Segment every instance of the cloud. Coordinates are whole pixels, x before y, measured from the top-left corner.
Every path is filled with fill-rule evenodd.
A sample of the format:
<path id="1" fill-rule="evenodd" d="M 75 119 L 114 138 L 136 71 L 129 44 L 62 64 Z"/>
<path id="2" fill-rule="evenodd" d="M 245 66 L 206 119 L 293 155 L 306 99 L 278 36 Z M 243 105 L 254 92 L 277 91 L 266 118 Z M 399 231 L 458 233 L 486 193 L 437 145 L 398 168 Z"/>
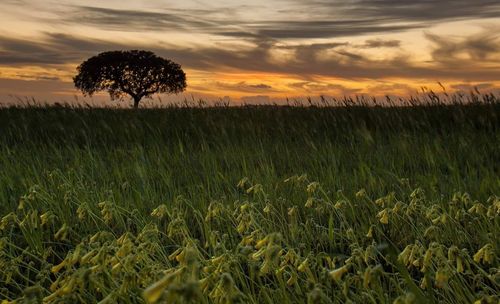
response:
<path id="1" fill-rule="evenodd" d="M 15 6 L 22 5 L 26 4 L 26 0 L 3 0 L 2 3 L 8 5 L 13 5 Z"/>
<path id="2" fill-rule="evenodd" d="M 58 33 L 46 33 L 37 41 L 27 39 L 0 36 L 0 65 L 13 67 L 59 65 L 77 64 L 89 57 L 106 50 L 147 49 L 178 62 L 186 69 L 211 72 L 239 72 L 287 75 L 292 78 L 315 82 L 320 77 L 340 78 L 361 81 L 395 78 L 438 81 L 446 82 L 452 80 L 484 82 L 498 82 L 498 72 L 500 65 L 500 40 L 495 28 L 489 28 L 478 34 L 460 38 L 441 36 L 427 32 L 426 36 L 433 45 L 432 51 L 433 61 L 425 64 L 413 62 L 410 56 L 401 55 L 382 60 L 373 59 L 363 52 L 363 47 L 396 47 L 398 40 L 368 40 L 359 45 L 343 42 L 285 44 L 273 40 L 256 38 L 252 40 L 253 46 L 237 50 L 229 46 L 200 47 L 186 48 L 164 43 L 130 45 L 126 43 L 107 41 Z M 245 93 L 261 94 L 280 91 L 264 83 L 224 83 L 215 84 L 218 88 Z M 281 50 L 291 53 L 290 58 L 278 63 L 272 53 Z M 314 87 L 309 83 L 309 91 L 328 89 L 324 87 Z"/>
<path id="3" fill-rule="evenodd" d="M 288 86 L 294 90 L 298 90 L 304 92 L 308 94 L 334 94 L 338 96 L 349 96 L 361 93 L 361 89 L 353 88 L 349 88 L 342 85 L 338 84 L 327 83 L 319 81 L 303 81 L 301 82 L 297 82 L 289 83 Z"/>
<path id="4" fill-rule="evenodd" d="M 69 14 L 65 14 L 63 21 L 70 23 L 76 23 L 80 24 L 91 25 L 109 30 L 126 31 L 147 31 L 198 30 L 206 29 L 208 27 L 218 26 L 217 22 L 209 22 L 205 17 L 200 18 L 201 14 L 205 15 L 212 11 L 204 10 L 198 10 L 193 14 L 178 10 L 173 10 L 169 13 L 165 12 L 155 12 L 136 10 L 117 9 L 86 6 L 74 6 Z"/>
<path id="5" fill-rule="evenodd" d="M 66 98 L 78 92 L 74 88 L 72 83 L 51 80 L 43 79 L 16 79 L 0 78 L 0 96 L 5 95 L 20 95 L 21 97 L 30 96 L 36 96 L 42 99 L 53 97 L 58 95 Z"/>
<path id="6" fill-rule="evenodd" d="M 317 60 L 318 55 L 322 52 L 328 51 L 332 50 L 337 49 L 342 46 L 346 46 L 349 44 L 344 42 L 340 43 L 336 42 L 329 43 L 316 43 L 310 44 L 288 45 L 272 45 L 272 48 L 279 50 L 284 50 L 293 51 L 294 59 L 295 61 L 300 62 L 304 64 L 308 64 Z"/>
<path id="7" fill-rule="evenodd" d="M 272 88 L 273 87 L 265 84 L 258 84 L 254 85 L 247 85 L 252 88 L 259 89 L 267 90 Z"/>
<path id="8" fill-rule="evenodd" d="M 483 93 L 492 91 L 496 90 L 500 90 L 500 87 L 496 86 L 492 83 L 458 83 L 460 84 L 456 84 L 449 86 L 453 89 L 458 91 L 465 92 L 475 91 L 476 89 Z"/>
<path id="9" fill-rule="evenodd" d="M 375 33 L 397 32 L 422 27 L 422 25 L 404 24 L 395 25 L 385 24 L 380 20 L 373 19 L 371 20 L 354 20 L 338 21 L 334 20 L 314 21 L 275 21 L 263 22 L 260 24 L 248 26 L 249 30 L 257 33 L 258 35 L 275 39 L 294 39 L 329 38 L 353 36 Z"/>
<path id="10" fill-rule="evenodd" d="M 364 44 L 359 47 L 364 48 L 395 48 L 400 47 L 402 41 L 398 40 L 393 40 L 373 39 L 369 39 L 371 40 L 366 40 Z"/>
<path id="11" fill-rule="evenodd" d="M 25 6 L 39 13 L 29 24 L 40 23 L 40 31 L 54 30 L 67 32 L 34 32 L 32 37 L 23 37 L 0 35 L 0 67 L 11 68 L 9 76 L 26 79 L 58 81 L 43 71 L 16 75 L 13 68 L 22 69 L 27 66 L 43 69 L 68 69 L 67 65 L 76 65 L 87 58 L 100 52 L 110 50 L 147 49 L 182 64 L 183 68 L 205 72 L 274 74 L 297 80 L 295 88 L 311 93 L 325 91 L 344 92 L 348 95 L 360 92 L 345 87 L 321 82 L 322 78 L 339 78 L 363 82 L 384 79 L 407 78 L 416 81 L 439 81 L 457 80 L 465 82 L 490 83 L 497 82 L 500 65 L 500 28 L 486 28 L 478 34 L 467 36 L 444 36 L 429 32 L 427 28 L 447 21 L 500 18 L 500 2 L 496 0 L 419 0 L 286 0 L 272 1 L 256 0 L 248 7 L 236 1 L 213 1 L 200 6 L 198 0 L 178 3 L 153 0 L 146 5 L 133 4 L 125 2 L 119 7 L 108 7 L 113 3 L 98 4 L 94 1 L 71 0 L 84 5 L 55 4 L 51 6 L 38 5 L 26 0 L 5 0 L 0 5 L 15 13 L 11 6 Z M 212 46 L 201 46 L 194 40 L 191 47 L 181 47 L 168 40 L 133 43 L 116 39 L 108 33 L 110 41 L 71 33 L 72 29 L 90 26 L 90 34 L 95 30 L 101 35 L 106 35 L 106 31 L 121 31 L 120 36 L 138 37 L 141 33 L 155 32 L 151 37 L 161 37 L 159 33 L 202 34 Z M 396 39 L 383 39 L 383 35 L 416 29 L 425 30 L 425 37 L 431 45 L 430 52 L 433 61 L 420 62 Z M 259 96 L 279 92 L 283 87 L 260 82 L 214 82 L 212 88 L 202 88 L 201 81 L 196 88 L 204 92 L 221 89 Z M 406 89 L 380 85 L 373 89 L 402 90 Z M 58 76 L 64 79 L 76 71 L 72 69 Z M 186 9 L 188 2 L 203 9 Z M 364 37 L 380 33 L 382 38 L 370 39 Z M 377 59 L 369 54 L 384 54 Z M 132 34 L 126 32 L 141 32 Z"/>
<path id="12" fill-rule="evenodd" d="M 272 86 L 263 83 L 251 84 L 248 83 L 244 81 L 236 83 L 216 82 L 214 85 L 216 88 L 231 91 L 243 92 L 248 93 L 273 92 L 277 92 L 274 90 Z"/>
<path id="13" fill-rule="evenodd" d="M 400 96 L 401 95 L 414 95 L 417 93 L 417 89 L 414 87 L 410 86 L 406 84 L 398 83 L 391 83 L 381 82 L 383 83 L 378 83 L 370 86 L 366 89 L 371 92 L 398 92 Z"/>
<path id="14" fill-rule="evenodd" d="M 346 57 L 350 59 L 350 60 L 357 61 L 362 61 L 365 59 L 364 56 L 347 51 L 343 50 L 342 50 L 335 52 L 338 54 Z"/>
<path id="15" fill-rule="evenodd" d="M 62 80 L 60 78 L 56 76 L 40 75 L 21 74 L 17 74 L 16 77 L 16 78 L 29 80 L 37 80 L 54 81 L 58 81 Z"/>
<path id="16" fill-rule="evenodd" d="M 341 20 L 336 20 L 329 16 L 324 16 L 317 21 L 317 16 L 309 16 L 311 20 L 290 20 L 289 16 L 282 16 L 276 20 L 263 19 L 258 17 L 249 21 L 242 20 L 235 22 L 233 18 L 210 18 L 221 9 L 191 10 L 169 9 L 165 11 L 156 11 L 132 10 L 86 6 L 72 6 L 70 12 L 61 12 L 61 20 L 70 24 L 87 25 L 107 30 L 139 32 L 137 31 L 155 31 L 159 32 L 174 31 L 205 33 L 242 39 L 254 38 L 259 37 L 269 39 L 314 38 L 328 38 L 359 35 L 371 33 L 378 33 L 400 31 L 422 27 L 420 24 L 387 24 L 385 19 L 372 18 L 360 19 L 353 15 L 353 19 Z M 226 16 L 235 16 L 234 11 Z M 330 5 L 322 4 L 327 7 Z"/>
<path id="17" fill-rule="evenodd" d="M 324 15 L 347 16 L 353 20 L 372 19 L 380 20 L 386 23 L 393 22 L 430 22 L 456 20 L 486 18 L 495 18 L 500 16 L 500 3 L 495 0 L 442 0 L 438 1 L 432 0 L 364 0 L 342 1 L 320 0 L 292 0 L 295 4 L 291 11 L 301 10 L 315 14 Z"/>
<path id="18" fill-rule="evenodd" d="M 266 6 L 262 4 L 251 8 L 237 3 L 221 4 L 213 3 L 205 9 L 180 9 L 177 5 L 150 11 L 144 10 L 88 6 L 70 6 L 68 11 L 61 11 L 60 17 L 65 23 L 94 26 L 100 29 L 124 31 L 155 31 L 159 32 L 176 31 L 203 33 L 239 39 L 252 39 L 257 37 L 277 40 L 288 39 L 329 38 L 353 36 L 377 33 L 399 32 L 411 29 L 425 28 L 442 21 L 500 17 L 500 3 L 495 0 L 443 0 L 439 1 L 431 0 L 356 0 L 352 1 L 328 0 L 283 0 L 279 5 L 284 8 L 276 9 L 276 4 Z M 246 14 L 250 15 L 249 10 L 256 11 L 250 20 L 241 16 Z M 255 8 L 274 12 L 261 14 Z"/>
<path id="19" fill-rule="evenodd" d="M 330 38 L 363 35 L 367 34 L 399 32 L 412 29 L 427 28 L 439 22 L 472 19 L 496 18 L 500 17 L 500 3 L 496 0 L 442 0 L 438 1 L 432 0 L 365 0 L 343 1 L 321 0 L 286 0 L 288 8 L 281 12 L 286 16 L 296 15 L 296 20 L 289 18 L 285 20 L 262 20 L 243 27 L 256 34 L 275 39 L 318 38 Z"/>
<path id="20" fill-rule="evenodd" d="M 426 38 L 433 43 L 434 47 L 431 53 L 434 61 L 445 63 L 453 62 L 459 60 L 463 62 L 465 60 L 482 61 L 490 59 L 494 60 L 498 63 L 500 63 L 500 35 L 497 31 L 485 30 L 478 34 L 462 38 L 456 38 L 441 36 L 427 32 L 425 34 Z"/>
<path id="21" fill-rule="evenodd" d="M 265 17 L 255 16 L 254 20 L 243 19 L 237 22 L 231 17 L 221 17 L 220 8 L 215 4 L 206 9 L 190 10 L 171 8 L 152 11 L 84 6 L 68 6 L 69 11 L 60 10 L 60 17 L 64 22 L 77 25 L 89 25 L 102 29 L 125 31 L 169 31 L 200 32 L 250 42 L 255 46 L 236 52 L 229 47 L 181 48 L 169 44 L 141 45 L 131 45 L 57 33 L 47 33 L 36 42 L 23 38 L 1 37 L 0 64 L 7 65 L 40 64 L 61 64 L 80 61 L 91 55 L 104 50 L 119 49 L 147 48 L 186 64 L 189 68 L 202 69 L 224 68 L 283 73 L 333 75 L 342 75 L 349 78 L 364 77 L 380 77 L 384 74 L 397 77 L 413 75 L 417 77 L 433 75 L 446 78 L 455 74 L 452 69 L 438 72 L 432 67 L 419 67 L 398 59 L 374 62 L 354 49 L 373 48 L 396 48 L 400 46 L 400 40 L 367 39 L 363 45 L 350 45 L 344 42 L 287 45 L 282 41 L 293 38 L 329 38 L 401 31 L 416 28 L 425 28 L 433 22 L 451 19 L 482 18 L 499 16 L 500 6 L 499 1 L 479 0 L 473 3 L 467 0 L 442 1 L 424 0 L 416 2 L 407 0 L 358 0 L 346 2 L 319 0 L 283 0 L 286 8 L 277 11 L 276 20 Z M 491 33 L 469 38 L 462 42 L 428 33 L 426 37 L 436 45 L 432 54 L 435 62 L 446 64 L 458 54 L 465 52 L 475 60 L 488 59 L 498 53 L 498 37 Z M 272 59 L 269 53 L 279 49 L 287 49 L 293 52 L 294 62 L 279 67 Z M 244 9 L 233 5 L 222 9 L 234 15 Z M 296 14 L 301 17 L 283 20 L 284 14 Z M 484 78 L 490 78 L 492 71 L 485 71 Z M 389 66 L 395 63 L 401 64 L 395 68 Z M 472 69 L 471 73 L 481 73 Z"/>
<path id="22" fill-rule="evenodd" d="M 58 33 L 44 33 L 41 39 L 16 38 L 3 36 L 0 36 L 0 64 L 5 65 L 48 64 L 64 64 L 78 60 L 97 52 L 113 49 L 119 45 L 109 42 L 91 39 L 77 38 L 70 35 Z"/>

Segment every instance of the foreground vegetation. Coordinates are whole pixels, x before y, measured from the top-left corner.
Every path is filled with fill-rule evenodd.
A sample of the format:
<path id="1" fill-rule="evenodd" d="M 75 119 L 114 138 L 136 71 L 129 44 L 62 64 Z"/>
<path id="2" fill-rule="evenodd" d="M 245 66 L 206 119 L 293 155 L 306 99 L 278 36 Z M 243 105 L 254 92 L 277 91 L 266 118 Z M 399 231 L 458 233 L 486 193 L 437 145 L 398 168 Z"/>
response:
<path id="1" fill-rule="evenodd" d="M 500 159 L 497 151 L 500 144 L 499 103 L 486 104 L 389 108 L 357 107 L 326 108 L 310 107 L 179 108 L 134 111 L 102 109 L 41 108 L 0 109 L 0 297 L 7 303 L 135 303 L 154 302 L 233 303 L 343 303 L 347 302 L 392 303 L 498 303 L 500 288 L 499 248 L 500 222 Z"/>

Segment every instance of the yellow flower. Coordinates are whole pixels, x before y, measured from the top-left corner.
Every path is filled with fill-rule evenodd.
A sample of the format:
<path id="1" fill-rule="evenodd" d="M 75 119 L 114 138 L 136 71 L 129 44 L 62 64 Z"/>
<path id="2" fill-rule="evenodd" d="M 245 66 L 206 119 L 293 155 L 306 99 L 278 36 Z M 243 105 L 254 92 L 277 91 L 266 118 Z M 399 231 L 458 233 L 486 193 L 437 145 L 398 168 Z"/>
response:
<path id="1" fill-rule="evenodd" d="M 49 224 L 53 223 L 55 218 L 56 218 L 55 214 L 52 211 L 48 211 L 41 215 L 40 216 L 42 226 L 46 226 L 44 225 Z"/>
<path id="2" fill-rule="evenodd" d="M 156 303 L 159 299 L 163 293 L 174 280 L 183 270 L 183 268 L 180 268 L 180 269 L 166 275 L 161 279 L 147 288 L 146 289 L 143 293 L 143 297 L 147 303 Z"/>
<path id="3" fill-rule="evenodd" d="M 58 273 L 65 265 L 66 267 L 67 261 L 65 260 L 63 260 L 60 264 L 56 265 L 51 268 L 51 272 L 54 273 Z"/>
<path id="4" fill-rule="evenodd" d="M 266 236 L 264 239 L 258 240 L 255 246 L 256 249 L 260 249 L 268 244 L 269 240 L 269 236 Z"/>
<path id="5" fill-rule="evenodd" d="M 171 262 L 172 261 L 183 251 L 183 248 L 178 248 L 178 249 L 173 252 L 173 253 L 168 256 L 168 258 Z"/>
<path id="6" fill-rule="evenodd" d="M 346 265 L 344 266 L 339 268 L 331 271 L 329 272 L 329 276 L 334 280 L 337 282 L 339 282 L 342 278 L 344 274 L 348 272 L 348 265 Z"/>
<path id="7" fill-rule="evenodd" d="M 237 187 L 241 189 L 245 189 L 244 188 L 247 183 L 249 183 L 249 178 L 247 177 L 242 178 L 239 182 L 238 181 Z"/>
<path id="8" fill-rule="evenodd" d="M 264 213 L 270 213 L 271 209 L 270 210 L 270 206 L 268 203 L 263 210 Z"/>
<path id="9" fill-rule="evenodd" d="M 373 238 L 373 226 L 370 226 L 368 231 L 366 235 L 367 238 Z"/>
<path id="10" fill-rule="evenodd" d="M 359 199 L 367 197 L 367 194 L 365 189 L 362 189 L 358 191 L 355 195 L 357 199 Z"/>
<path id="11" fill-rule="evenodd" d="M 168 214 L 168 209 L 166 205 L 164 203 L 156 208 L 151 212 L 151 216 L 156 217 L 160 219 L 164 217 L 164 216 Z"/>
<path id="12" fill-rule="evenodd" d="M 398 255 L 398 261 L 404 264 L 405 266 L 408 265 L 411 252 L 412 252 L 413 245 L 407 245 L 403 251 Z"/>
<path id="13" fill-rule="evenodd" d="M 297 270 L 300 272 L 305 272 L 309 269 L 308 262 L 308 258 L 307 258 L 298 266 Z"/>
<path id="14" fill-rule="evenodd" d="M 306 202 L 305 205 L 306 208 L 310 208 L 313 207 L 314 202 L 314 198 L 313 197 L 309 197 Z"/>
<path id="15" fill-rule="evenodd" d="M 493 248 L 493 245 L 489 244 L 487 244 L 481 248 L 473 257 L 474 261 L 478 263 L 481 263 L 481 261 L 486 264 L 490 264 L 494 262 L 495 256 Z"/>
<path id="16" fill-rule="evenodd" d="M 389 220 L 389 209 L 386 208 L 377 214 L 377 216 L 382 224 L 388 224 Z"/>
<path id="17" fill-rule="evenodd" d="M 186 249 L 183 249 L 175 258 L 176 261 L 182 264 L 185 262 L 186 258 Z"/>
<path id="18" fill-rule="evenodd" d="M 252 244 L 254 240 L 254 236 L 251 234 L 249 235 L 243 236 L 241 241 L 240 244 L 240 245 L 245 246 L 251 245 Z"/>
<path id="19" fill-rule="evenodd" d="M 317 182 L 311 182 L 307 187 L 306 191 L 309 193 L 313 193 L 319 188 L 320 184 Z"/>

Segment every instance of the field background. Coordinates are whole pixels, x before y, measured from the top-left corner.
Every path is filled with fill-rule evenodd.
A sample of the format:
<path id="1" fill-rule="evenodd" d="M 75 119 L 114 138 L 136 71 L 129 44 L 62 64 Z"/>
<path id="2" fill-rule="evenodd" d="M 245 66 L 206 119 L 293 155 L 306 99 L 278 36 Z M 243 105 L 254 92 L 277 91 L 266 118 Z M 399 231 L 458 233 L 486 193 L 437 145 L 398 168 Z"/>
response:
<path id="1" fill-rule="evenodd" d="M 4 261 L 3 267 L 17 267 L 22 274 L 0 279 L 0 298 L 12 299 L 33 296 L 26 287 L 37 285 L 36 297 L 47 297 L 49 302 L 58 297 L 73 296 L 49 287 L 58 277 L 58 270 L 46 275 L 46 280 L 39 280 L 40 269 L 50 269 L 75 250 L 78 244 L 99 231 L 109 231 L 117 238 L 127 231 L 138 231 L 153 221 L 150 213 L 159 206 L 166 205 L 170 218 L 175 212 L 172 208 L 182 209 L 188 227 L 196 227 L 216 201 L 237 210 L 249 199 L 259 211 L 270 203 L 278 209 L 274 223 L 251 224 L 263 230 L 262 237 L 279 231 L 283 248 L 295 248 L 302 258 L 320 252 L 350 254 L 349 240 L 331 242 L 320 250 L 313 245 L 323 241 L 312 232 L 299 237 L 286 222 L 293 206 L 304 212 L 306 200 L 317 190 L 305 187 L 316 181 L 321 185 L 321 196 L 316 199 L 334 204 L 341 198 L 358 207 L 342 217 L 352 219 L 356 235 L 364 236 L 372 225 L 383 226 L 375 215 L 380 212 L 373 202 L 392 193 L 406 203 L 414 189 L 425 194 L 425 206 L 440 205 L 446 212 L 448 202 L 465 193 L 473 199 L 463 205 L 467 210 L 477 201 L 489 206 L 494 196 L 500 194 L 500 103 L 485 105 L 440 105 L 413 107 L 279 107 L 269 106 L 124 110 L 53 107 L 49 108 L 0 108 L 0 216 L 7 218 L 12 211 L 17 215 L 19 228 L 5 219 L 3 231 L 5 260 L 28 250 L 27 257 L 16 263 Z M 212 292 L 204 301 L 225 302 L 214 290 L 229 282 L 246 295 L 245 301 L 255 302 L 316 300 L 365 301 L 371 298 L 356 291 L 338 293 L 329 285 L 319 287 L 320 275 L 313 281 L 306 273 L 299 279 L 314 285 L 286 291 L 273 277 L 259 282 L 262 291 L 255 291 L 249 278 L 223 276 L 211 283 Z M 461 227 L 443 226 L 441 244 L 467 249 L 471 256 L 486 244 L 491 244 L 498 255 L 499 220 L 496 214 Z M 496 257 L 484 270 L 497 276 L 457 294 L 452 292 L 468 285 L 469 278 L 461 279 L 447 291 L 421 292 L 432 301 L 470 302 L 498 292 L 498 262 Z M 160 269 L 153 276 L 126 292 L 130 298 L 114 291 L 121 285 L 101 287 L 98 292 L 80 291 L 81 296 L 88 301 L 110 299 L 133 303 L 143 301 L 142 290 L 162 277 Z M 416 239 L 423 238 L 423 232 L 432 223 L 422 215 L 422 228 L 418 222 L 380 229 L 394 240 L 396 255 Z M 373 302 L 383 302 L 420 296 L 402 274 L 396 283 L 380 283 L 391 292 L 373 289 Z M 34 233 L 30 241 L 20 224 L 31 208 L 39 216 L 50 210 L 54 216 L 52 228 L 43 228 L 47 233 Z M 178 266 L 166 258 L 179 248 L 194 246 L 168 235 L 152 259 L 165 268 Z M 318 215 L 317 223 L 333 229 L 329 232 L 345 236 L 346 226 L 336 219 L 334 230 L 330 221 L 333 217 Z M 234 224 L 217 228 L 234 240 L 251 233 L 251 229 L 232 233 L 241 217 L 234 216 Z M 205 242 L 208 238 L 207 227 L 189 229 L 191 238 Z M 286 188 L 284 180 L 295 175 L 303 184 L 300 191 Z M 77 209 L 84 204 L 95 218 L 77 222 Z M 107 221 L 101 202 L 107 202 L 117 210 L 113 218 Z M 206 259 L 218 255 L 220 249 L 199 245 Z M 65 225 L 71 228 L 68 237 L 52 236 Z M 65 267 L 66 281 L 81 266 Z M 422 275 L 409 269 L 415 285 L 419 285 Z M 461 239 L 452 234 L 462 228 L 469 236 Z M 157 224 L 161 231 L 166 231 L 169 222 Z M 18 208 L 21 197 L 29 207 Z M 369 206 L 361 204 L 365 196 L 370 202 Z M 42 229 L 40 219 L 32 224 Z M 478 230 L 475 236 L 471 229 L 475 224 Z M 45 253 L 49 246 L 54 254 Z M 424 247 L 430 243 L 422 240 Z"/>
<path id="2" fill-rule="evenodd" d="M 371 196 L 380 196 L 398 190 L 397 183 L 402 178 L 408 178 L 412 186 L 422 187 L 433 197 L 450 196 L 456 191 L 466 191 L 480 200 L 499 193 L 500 155 L 499 104 L 488 106 L 442 106 L 415 108 L 369 108 L 363 107 L 329 108 L 259 107 L 235 108 L 182 108 L 132 111 L 126 110 L 49 108 L 31 109 L 0 109 L 0 189 L 3 212 L 11 211 L 30 186 L 37 184 L 49 190 L 56 186 L 46 177 L 49 172 L 56 171 L 63 175 L 66 181 L 74 185 L 79 197 L 91 201 L 106 200 L 106 193 L 112 190 L 127 207 L 148 208 L 171 200 L 180 193 L 204 207 L 209 199 L 235 193 L 237 183 L 243 176 L 262 184 L 271 185 L 292 175 L 305 173 L 332 191 L 342 190 L 351 195 L 364 187 Z M 128 191 L 121 191 L 125 182 Z"/>

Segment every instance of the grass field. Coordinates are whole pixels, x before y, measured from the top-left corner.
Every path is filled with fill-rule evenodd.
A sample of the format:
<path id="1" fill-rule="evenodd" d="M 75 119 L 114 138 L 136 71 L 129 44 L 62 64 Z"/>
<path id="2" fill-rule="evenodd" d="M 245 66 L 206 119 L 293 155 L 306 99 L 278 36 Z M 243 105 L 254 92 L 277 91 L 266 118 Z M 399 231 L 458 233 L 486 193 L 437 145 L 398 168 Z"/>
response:
<path id="1" fill-rule="evenodd" d="M 485 104 L 458 105 L 432 105 L 413 107 L 231 107 L 125 110 L 69 108 L 0 108 L 0 298 L 6 303 L 414 303 L 499 303 L 500 286 L 500 102 Z"/>

